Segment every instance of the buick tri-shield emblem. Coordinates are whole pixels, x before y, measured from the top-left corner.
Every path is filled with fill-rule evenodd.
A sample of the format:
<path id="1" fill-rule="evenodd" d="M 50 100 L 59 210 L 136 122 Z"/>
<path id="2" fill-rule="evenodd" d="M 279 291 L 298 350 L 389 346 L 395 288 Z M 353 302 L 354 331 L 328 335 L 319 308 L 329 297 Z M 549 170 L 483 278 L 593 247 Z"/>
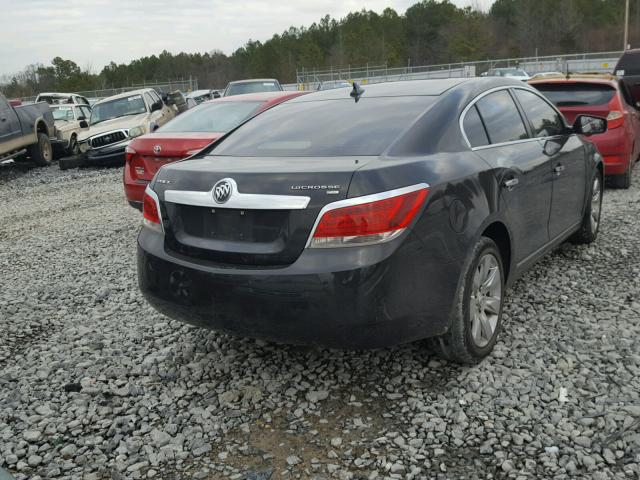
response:
<path id="1" fill-rule="evenodd" d="M 231 181 L 228 179 L 223 179 L 216 183 L 213 189 L 213 197 L 216 203 L 222 204 L 226 202 L 230 197 L 232 193 L 233 187 Z"/>
<path id="2" fill-rule="evenodd" d="M 163 148 L 159 145 L 155 145 L 153 148 L 153 151 L 156 155 L 160 153 L 162 149 Z"/>

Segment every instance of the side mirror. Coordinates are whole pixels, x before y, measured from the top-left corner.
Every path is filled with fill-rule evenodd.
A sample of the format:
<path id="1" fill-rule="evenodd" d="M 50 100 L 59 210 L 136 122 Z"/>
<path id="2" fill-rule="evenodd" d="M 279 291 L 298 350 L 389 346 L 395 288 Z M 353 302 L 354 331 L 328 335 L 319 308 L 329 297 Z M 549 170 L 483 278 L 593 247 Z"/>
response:
<path id="1" fill-rule="evenodd" d="M 220 93 L 218 91 L 214 91 L 216 92 L 213 92 L 213 98 L 215 98 L 216 99 L 221 97 Z"/>
<path id="2" fill-rule="evenodd" d="M 586 115 L 578 115 L 573 125 L 573 133 L 582 134 L 586 136 L 603 133 L 607 131 L 607 120 L 603 118 Z"/>
<path id="3" fill-rule="evenodd" d="M 88 122 L 84 119 L 79 122 L 79 123 L 80 128 L 89 128 Z"/>
<path id="4" fill-rule="evenodd" d="M 155 101 L 151 106 L 151 112 L 158 111 L 162 109 L 162 101 Z"/>

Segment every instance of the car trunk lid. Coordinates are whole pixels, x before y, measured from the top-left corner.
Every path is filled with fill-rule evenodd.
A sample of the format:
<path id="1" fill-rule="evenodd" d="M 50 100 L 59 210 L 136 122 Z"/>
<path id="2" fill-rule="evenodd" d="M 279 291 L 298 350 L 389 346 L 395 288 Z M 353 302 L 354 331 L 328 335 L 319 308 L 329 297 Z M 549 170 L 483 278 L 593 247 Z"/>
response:
<path id="1" fill-rule="evenodd" d="M 583 81 L 552 81 L 548 82 L 538 82 L 531 84 L 553 102 L 564 115 L 570 125 L 578 115 L 590 115 L 606 118 L 614 105 L 619 106 L 616 88 L 608 83 Z"/>
<path id="2" fill-rule="evenodd" d="M 345 198 L 354 171 L 366 163 L 366 159 L 349 157 L 313 158 L 286 158 L 208 157 L 172 165 L 162 170 L 154 187 L 161 199 L 165 222 L 165 246 L 173 254 L 220 265 L 255 267 L 283 266 L 293 263 L 304 249 L 319 212 L 325 205 Z M 223 179 L 230 179 L 233 191 L 227 203 L 217 204 L 213 197 L 214 186 Z"/>
<path id="3" fill-rule="evenodd" d="M 190 132 L 188 133 L 169 133 L 165 135 L 156 133 L 139 137 L 131 147 L 135 152 L 132 159 L 132 165 L 135 169 L 136 177 L 142 180 L 150 181 L 161 166 L 190 156 L 208 145 L 224 134 L 217 132 L 212 133 L 206 132 Z"/>

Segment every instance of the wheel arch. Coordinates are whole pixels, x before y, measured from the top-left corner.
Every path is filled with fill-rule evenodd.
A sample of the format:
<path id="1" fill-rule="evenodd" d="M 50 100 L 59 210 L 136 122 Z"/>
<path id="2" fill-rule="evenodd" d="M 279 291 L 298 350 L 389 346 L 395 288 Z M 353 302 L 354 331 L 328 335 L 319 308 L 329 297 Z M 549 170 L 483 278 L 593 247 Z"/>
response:
<path id="1" fill-rule="evenodd" d="M 512 262 L 513 258 L 512 251 L 512 240 L 508 229 L 504 223 L 498 220 L 496 220 L 486 225 L 481 235 L 482 236 L 489 238 L 495 242 L 501 254 L 505 277 L 505 284 L 511 279 L 512 269 Z"/>
<path id="2" fill-rule="evenodd" d="M 46 123 L 42 118 L 38 118 L 40 119 L 37 119 L 35 125 L 35 129 L 36 135 L 39 133 L 43 133 L 49 137 L 51 136 L 49 130 L 49 128 Z"/>

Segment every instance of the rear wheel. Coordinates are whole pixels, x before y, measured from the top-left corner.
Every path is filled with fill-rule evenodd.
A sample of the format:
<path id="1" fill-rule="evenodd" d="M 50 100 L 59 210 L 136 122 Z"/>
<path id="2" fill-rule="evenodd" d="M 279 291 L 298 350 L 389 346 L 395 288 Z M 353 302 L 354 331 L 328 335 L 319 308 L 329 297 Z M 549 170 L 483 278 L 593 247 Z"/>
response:
<path id="1" fill-rule="evenodd" d="M 504 273 L 502 261 L 497 245 L 488 237 L 481 237 L 473 250 L 464 272 L 463 282 L 458 293 L 449 329 L 446 334 L 436 339 L 436 343 L 441 354 L 447 359 L 461 363 L 475 363 L 489 354 L 494 346 L 501 327 L 502 312 L 504 293 Z"/>
<path id="2" fill-rule="evenodd" d="M 46 166 L 50 165 L 53 157 L 52 147 L 48 136 L 44 133 L 38 133 L 37 136 L 38 141 L 34 144 L 29 147 L 29 155 L 34 162 L 39 166 Z"/>
<path id="3" fill-rule="evenodd" d="M 598 171 L 593 180 L 590 193 L 588 206 L 586 206 L 582 222 L 580 229 L 570 239 L 571 242 L 581 244 L 588 244 L 594 242 L 598 235 L 601 217 L 601 211 L 603 191 L 602 184 L 602 177 Z"/>

